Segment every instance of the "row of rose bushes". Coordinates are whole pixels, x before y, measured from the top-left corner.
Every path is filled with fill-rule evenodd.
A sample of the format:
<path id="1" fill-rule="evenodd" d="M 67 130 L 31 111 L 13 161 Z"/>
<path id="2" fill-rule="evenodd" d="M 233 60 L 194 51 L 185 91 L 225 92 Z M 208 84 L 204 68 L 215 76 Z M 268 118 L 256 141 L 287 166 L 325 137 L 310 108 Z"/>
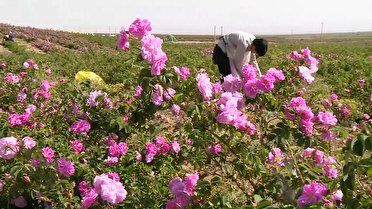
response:
<path id="1" fill-rule="evenodd" d="M 240 80 L 230 75 L 225 77 L 222 83 L 205 70 L 193 71 L 185 67 L 166 67 L 167 55 L 162 48 L 162 40 L 152 35 L 150 21 L 138 19 L 127 30 L 123 28 L 117 45 L 126 51 L 130 49 L 128 39 L 132 36 L 141 40 L 141 56 L 152 68 L 144 68 L 139 83 L 129 87 L 120 85 L 103 86 L 89 82 L 78 84 L 63 78 L 54 77 L 51 68 L 40 69 L 34 60 L 27 60 L 19 69 L 10 69 L 2 62 L 0 75 L 4 78 L 0 88 L 1 108 L 0 119 L 2 123 L 0 145 L 1 179 L 0 184 L 1 204 L 19 207 L 72 208 L 98 208 L 115 206 L 130 208 L 176 208 L 197 207 L 201 208 L 274 207 L 305 207 L 315 205 L 322 207 L 353 207 L 366 205 L 370 199 L 369 183 L 364 181 L 370 176 L 371 124 L 370 114 L 358 109 L 358 102 L 341 98 L 333 93 L 322 98 L 306 89 L 312 83 L 319 64 L 307 48 L 288 55 L 288 64 L 279 69 L 271 68 L 261 77 L 257 77 L 257 70 L 248 64 L 243 67 L 244 78 Z M 173 120 L 170 124 L 155 118 L 157 112 Z"/>
<path id="2" fill-rule="evenodd" d="M 117 52 L 109 47 L 102 46 L 94 42 L 91 42 L 82 37 L 76 38 L 80 36 L 78 34 L 68 33 L 61 31 L 41 29 L 26 27 L 14 26 L 6 24 L 0 24 L 0 32 L 3 34 L 7 34 L 11 31 L 15 34 L 17 42 L 17 38 L 21 39 L 28 42 L 33 46 L 43 51 L 43 52 L 47 52 L 66 49 L 71 49 L 79 52 L 98 51 L 102 51 Z"/>

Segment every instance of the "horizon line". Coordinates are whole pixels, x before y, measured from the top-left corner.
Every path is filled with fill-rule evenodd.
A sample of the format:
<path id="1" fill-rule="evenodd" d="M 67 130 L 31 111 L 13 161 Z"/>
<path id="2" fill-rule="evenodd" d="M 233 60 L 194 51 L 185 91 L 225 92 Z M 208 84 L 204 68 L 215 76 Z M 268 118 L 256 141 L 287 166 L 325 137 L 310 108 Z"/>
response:
<path id="1" fill-rule="evenodd" d="M 328 32 L 310 32 L 290 33 L 254 33 L 255 35 L 260 36 L 281 36 L 302 35 L 316 35 L 335 34 L 343 34 L 350 33 L 348 34 L 359 33 L 372 33 L 372 30 L 361 30 L 355 31 L 353 30 L 351 31 Z M 44 28 L 40 27 L 30 26 L 12 25 L 14 24 L 0 22 L 0 24 L 3 24 L 8 25 L 14 27 L 25 27 L 42 30 L 48 30 L 64 32 L 76 33 L 87 34 L 100 34 L 117 35 L 121 33 L 119 32 L 89 32 L 84 32 L 73 30 L 67 30 L 51 28 Z M 161 33 L 153 33 L 151 34 L 160 35 L 179 35 L 200 36 L 220 36 L 220 34 L 206 34 L 198 33 L 200 34 L 192 33 L 176 33 L 178 32 L 172 33 L 163 33 L 159 32 Z"/>

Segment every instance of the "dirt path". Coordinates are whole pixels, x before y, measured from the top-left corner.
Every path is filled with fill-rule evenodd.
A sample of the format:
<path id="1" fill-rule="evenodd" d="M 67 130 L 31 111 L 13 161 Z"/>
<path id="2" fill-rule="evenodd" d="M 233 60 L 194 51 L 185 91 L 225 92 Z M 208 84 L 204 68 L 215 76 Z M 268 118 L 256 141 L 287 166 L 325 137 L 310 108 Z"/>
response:
<path id="1" fill-rule="evenodd" d="M 29 43 L 21 39 L 16 39 L 17 44 L 21 46 L 25 46 L 26 47 L 26 51 L 28 51 L 41 54 L 45 54 L 46 53 L 41 50 L 33 46 Z"/>
<path id="2" fill-rule="evenodd" d="M 9 53 L 13 53 L 10 51 L 2 45 L 0 45 L 0 53 L 5 53 L 3 54 Z"/>

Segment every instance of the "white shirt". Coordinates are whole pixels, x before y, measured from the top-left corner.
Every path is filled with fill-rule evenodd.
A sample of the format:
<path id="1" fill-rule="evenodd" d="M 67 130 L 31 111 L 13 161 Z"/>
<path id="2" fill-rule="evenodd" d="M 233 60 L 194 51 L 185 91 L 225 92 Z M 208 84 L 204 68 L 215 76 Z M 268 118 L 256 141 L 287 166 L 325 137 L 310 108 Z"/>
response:
<path id="1" fill-rule="evenodd" d="M 251 64 L 255 66 L 258 71 L 260 77 L 261 77 L 261 73 L 257 62 L 255 54 L 251 52 L 252 42 L 256 37 L 250 33 L 240 32 L 231 33 L 226 35 L 217 43 L 224 53 L 226 53 L 230 60 L 231 74 L 240 78 L 242 78 L 242 68 L 244 64 Z"/>

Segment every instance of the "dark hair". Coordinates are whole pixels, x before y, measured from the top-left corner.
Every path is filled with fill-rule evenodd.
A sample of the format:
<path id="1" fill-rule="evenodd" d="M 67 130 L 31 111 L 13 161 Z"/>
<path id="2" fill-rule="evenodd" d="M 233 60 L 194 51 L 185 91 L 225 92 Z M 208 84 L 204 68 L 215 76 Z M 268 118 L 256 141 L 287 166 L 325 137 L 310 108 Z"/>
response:
<path id="1" fill-rule="evenodd" d="M 257 54 L 260 56 L 264 56 L 266 54 L 268 47 L 268 42 L 264 39 L 254 39 L 252 43 L 253 46 L 254 44 Z"/>

